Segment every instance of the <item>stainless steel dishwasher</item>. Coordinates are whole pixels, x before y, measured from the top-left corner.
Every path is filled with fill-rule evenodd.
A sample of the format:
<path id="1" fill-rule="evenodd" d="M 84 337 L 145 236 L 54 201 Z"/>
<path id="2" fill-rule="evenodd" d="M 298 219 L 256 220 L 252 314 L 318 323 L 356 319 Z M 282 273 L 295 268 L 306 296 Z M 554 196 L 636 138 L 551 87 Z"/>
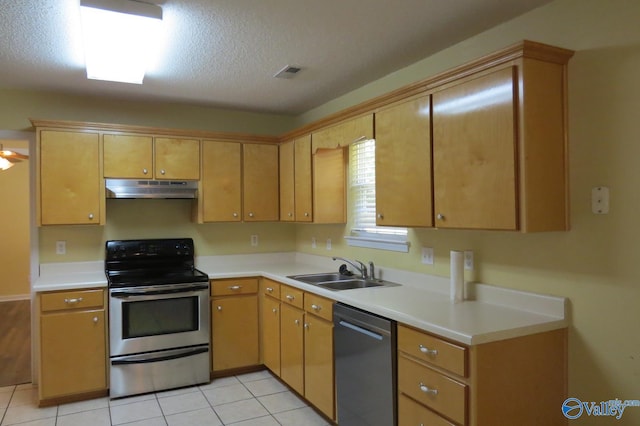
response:
<path id="1" fill-rule="evenodd" d="M 337 417 L 339 426 L 393 426 L 397 424 L 396 372 L 396 322 L 341 303 L 337 303 L 334 308 L 334 346 L 337 395 Z"/>

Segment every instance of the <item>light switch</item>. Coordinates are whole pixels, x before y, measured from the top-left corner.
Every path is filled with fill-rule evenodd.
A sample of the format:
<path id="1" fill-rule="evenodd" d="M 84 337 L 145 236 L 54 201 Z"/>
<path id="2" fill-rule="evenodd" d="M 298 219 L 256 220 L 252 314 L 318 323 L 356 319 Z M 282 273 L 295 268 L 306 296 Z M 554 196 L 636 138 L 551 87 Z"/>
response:
<path id="1" fill-rule="evenodd" d="M 56 241 L 56 254 L 61 255 L 67 254 L 66 253 L 66 241 L 62 241 Z"/>
<path id="2" fill-rule="evenodd" d="M 432 265 L 434 264 L 434 253 L 433 248 L 429 247 L 422 247 L 422 262 L 423 264 Z"/>

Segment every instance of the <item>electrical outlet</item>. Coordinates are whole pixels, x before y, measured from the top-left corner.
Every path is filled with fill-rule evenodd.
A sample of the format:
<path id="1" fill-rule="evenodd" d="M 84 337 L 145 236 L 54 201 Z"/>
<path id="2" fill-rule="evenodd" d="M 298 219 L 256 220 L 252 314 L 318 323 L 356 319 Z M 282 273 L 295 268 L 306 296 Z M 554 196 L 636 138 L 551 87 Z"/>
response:
<path id="1" fill-rule="evenodd" d="M 464 251 L 464 269 L 467 270 L 473 270 L 474 268 L 474 258 L 473 251 Z"/>
<path id="2" fill-rule="evenodd" d="M 311 240 L 311 247 L 315 249 L 316 247 L 317 249 L 317 241 L 315 237 L 312 237 Z"/>
<path id="3" fill-rule="evenodd" d="M 66 241 L 56 241 L 56 254 L 61 255 L 62 255 L 66 254 Z"/>
<path id="4" fill-rule="evenodd" d="M 422 247 L 422 262 L 423 264 L 432 265 L 434 264 L 434 253 L 433 248 L 429 247 Z"/>
<path id="5" fill-rule="evenodd" d="M 251 235 L 251 246 L 256 247 L 258 246 L 258 235 L 254 234 L 255 235 Z"/>
<path id="6" fill-rule="evenodd" d="M 326 250 L 331 250 L 332 248 L 332 242 L 330 238 L 329 237 L 326 241 Z"/>

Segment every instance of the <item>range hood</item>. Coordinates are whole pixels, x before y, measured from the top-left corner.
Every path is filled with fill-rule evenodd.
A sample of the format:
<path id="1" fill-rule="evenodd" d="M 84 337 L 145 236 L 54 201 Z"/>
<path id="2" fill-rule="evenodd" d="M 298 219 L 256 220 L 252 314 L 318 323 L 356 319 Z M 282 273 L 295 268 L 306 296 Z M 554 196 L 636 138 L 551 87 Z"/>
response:
<path id="1" fill-rule="evenodd" d="M 106 179 L 105 181 L 107 198 L 117 198 L 134 199 L 141 198 L 164 199 L 192 199 L 197 198 L 198 181 L 173 181 L 122 179 Z"/>

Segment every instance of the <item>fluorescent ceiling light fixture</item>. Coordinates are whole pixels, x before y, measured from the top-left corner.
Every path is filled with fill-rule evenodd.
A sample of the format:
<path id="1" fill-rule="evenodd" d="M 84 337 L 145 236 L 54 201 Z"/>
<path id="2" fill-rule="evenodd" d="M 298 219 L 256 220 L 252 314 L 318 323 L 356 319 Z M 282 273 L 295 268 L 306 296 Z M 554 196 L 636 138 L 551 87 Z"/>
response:
<path id="1" fill-rule="evenodd" d="M 161 38 L 160 34 L 162 22 L 162 8 L 158 5 L 129 0 L 81 0 L 80 5 L 86 64 L 87 78 L 101 80 L 129 83 L 142 84 L 147 67 L 157 54 Z"/>

